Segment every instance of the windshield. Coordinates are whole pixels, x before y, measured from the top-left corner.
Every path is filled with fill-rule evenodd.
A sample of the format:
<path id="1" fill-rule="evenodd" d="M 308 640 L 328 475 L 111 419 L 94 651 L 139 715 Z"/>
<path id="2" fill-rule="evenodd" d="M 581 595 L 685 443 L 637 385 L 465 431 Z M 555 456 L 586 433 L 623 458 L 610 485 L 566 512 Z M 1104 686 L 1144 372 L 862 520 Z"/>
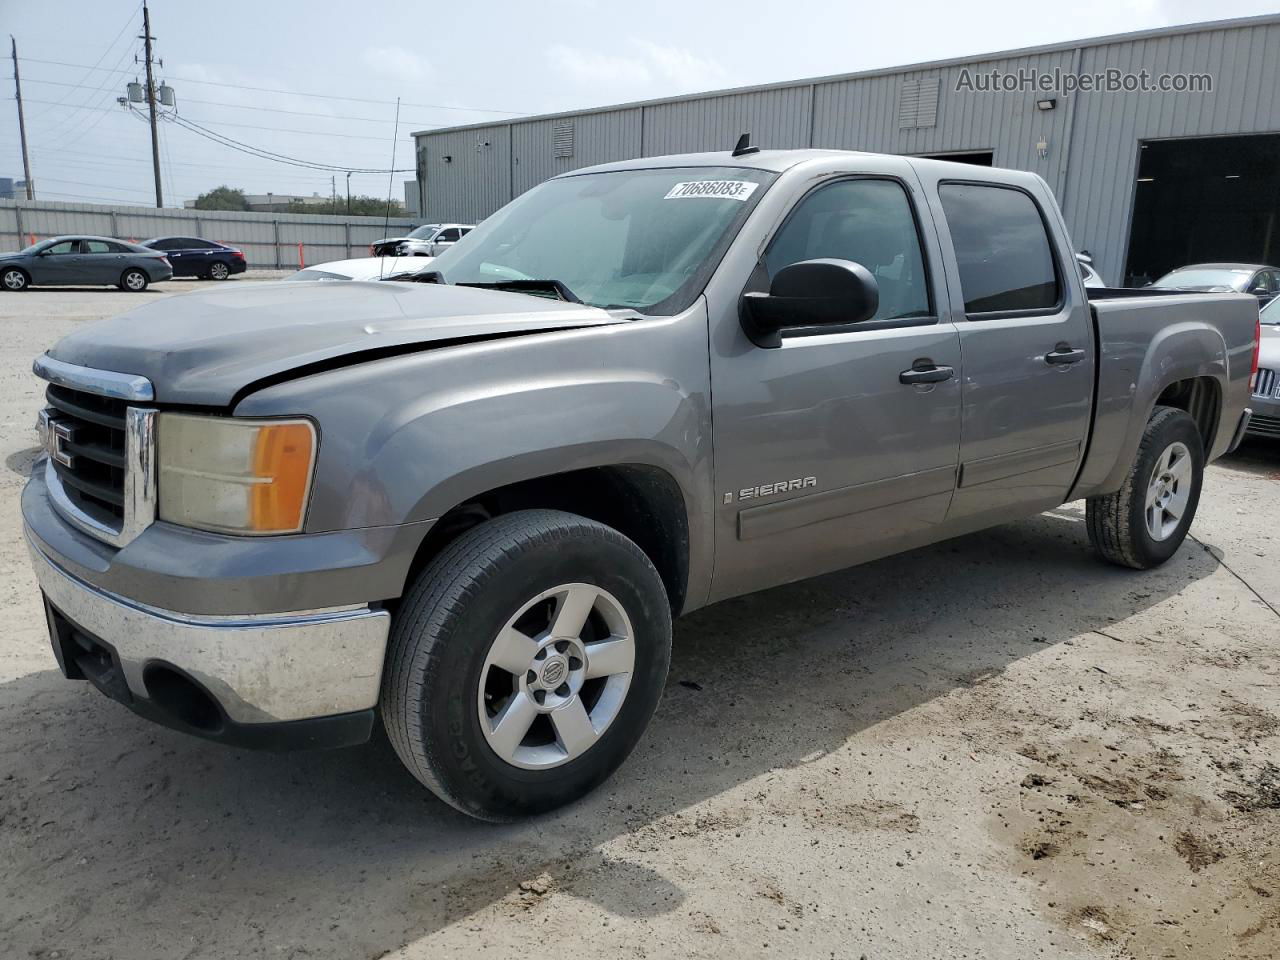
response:
<path id="1" fill-rule="evenodd" d="M 407 238 L 414 239 L 426 239 L 433 235 L 439 228 L 439 224 L 428 224 L 419 227 L 407 234 Z"/>
<path id="2" fill-rule="evenodd" d="M 686 308 L 700 292 L 739 227 L 775 174 L 740 168 L 697 167 L 618 171 L 565 177 L 545 182 L 501 209 L 433 262 L 431 269 L 440 273 L 446 283 L 500 284 L 514 280 L 559 281 L 583 302 L 598 307 L 627 308 L 658 315 L 670 315 Z"/>
<path id="3" fill-rule="evenodd" d="M 1268 324 L 1280 325 L 1280 297 L 1277 297 L 1261 308 L 1259 318 L 1261 323 Z"/>
<path id="4" fill-rule="evenodd" d="M 1186 288 L 1219 287 L 1232 290 L 1243 291 L 1253 273 L 1250 269 L 1186 269 L 1170 272 L 1155 282 L 1153 286 L 1164 288 Z"/>

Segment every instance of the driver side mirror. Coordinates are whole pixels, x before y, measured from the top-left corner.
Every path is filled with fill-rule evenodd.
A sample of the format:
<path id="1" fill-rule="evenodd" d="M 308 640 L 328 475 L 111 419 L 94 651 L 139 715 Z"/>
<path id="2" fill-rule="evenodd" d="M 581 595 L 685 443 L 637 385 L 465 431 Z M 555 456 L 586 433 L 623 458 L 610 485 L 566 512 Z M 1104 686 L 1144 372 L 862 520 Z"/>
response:
<path id="1" fill-rule="evenodd" d="M 792 328 L 860 323 L 874 317 L 879 305 L 878 282 L 866 267 L 851 261 L 836 259 L 816 259 L 794 263 L 783 268 L 773 279 L 768 293 L 753 292 L 742 295 L 741 322 L 748 337 L 759 347 L 780 348 L 782 331 Z"/>

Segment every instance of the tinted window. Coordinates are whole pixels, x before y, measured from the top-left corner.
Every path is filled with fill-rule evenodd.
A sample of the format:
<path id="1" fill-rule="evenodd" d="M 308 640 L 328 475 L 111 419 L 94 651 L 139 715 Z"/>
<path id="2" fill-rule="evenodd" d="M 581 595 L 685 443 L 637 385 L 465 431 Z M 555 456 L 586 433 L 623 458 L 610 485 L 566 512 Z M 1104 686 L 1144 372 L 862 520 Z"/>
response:
<path id="1" fill-rule="evenodd" d="M 900 185 L 890 180 L 862 179 L 842 181 L 816 189 L 801 200 L 773 239 L 764 258 L 770 280 L 784 267 L 800 261 L 822 258 L 846 259 L 863 265 L 877 277 L 880 295 L 879 308 L 872 320 L 930 316 L 929 292 L 918 233 L 907 195 Z"/>
<path id="2" fill-rule="evenodd" d="M 460 232 L 458 228 L 450 228 L 443 231 L 435 238 L 437 242 L 454 242 L 460 239 Z"/>
<path id="3" fill-rule="evenodd" d="M 101 254 L 117 252 L 109 242 L 100 240 L 84 240 L 84 253 L 95 254 Z"/>
<path id="4" fill-rule="evenodd" d="M 997 312 L 1053 309 L 1060 300 L 1060 290 L 1048 234 L 1035 202 L 1026 194 L 1016 189 L 972 184 L 944 184 L 938 189 L 957 259 L 966 313 L 975 314 Z"/>
<path id="5" fill-rule="evenodd" d="M 171 239 L 164 238 L 147 241 L 145 245 L 155 250 L 166 251 L 174 249 L 173 245 L 175 241 Z"/>

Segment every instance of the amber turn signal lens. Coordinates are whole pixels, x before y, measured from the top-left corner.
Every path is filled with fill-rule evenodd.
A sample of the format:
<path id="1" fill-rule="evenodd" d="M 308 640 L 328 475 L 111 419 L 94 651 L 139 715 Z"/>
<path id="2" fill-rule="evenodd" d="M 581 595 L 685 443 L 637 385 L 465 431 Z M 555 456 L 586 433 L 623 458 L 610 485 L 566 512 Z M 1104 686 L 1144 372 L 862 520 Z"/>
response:
<path id="1" fill-rule="evenodd" d="M 253 475 L 267 481 L 251 486 L 250 527 L 256 531 L 299 529 L 302 525 L 311 471 L 313 448 L 313 430 L 308 424 L 292 422 L 260 427 L 257 435 L 253 456 Z"/>

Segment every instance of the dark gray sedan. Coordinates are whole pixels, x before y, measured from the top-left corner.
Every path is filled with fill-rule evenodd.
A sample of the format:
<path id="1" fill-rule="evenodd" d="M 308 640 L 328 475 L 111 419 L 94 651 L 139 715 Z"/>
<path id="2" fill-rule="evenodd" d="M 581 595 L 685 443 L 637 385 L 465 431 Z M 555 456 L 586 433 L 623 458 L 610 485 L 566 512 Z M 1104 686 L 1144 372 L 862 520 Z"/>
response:
<path id="1" fill-rule="evenodd" d="M 0 289 L 13 292 L 21 291 L 32 285 L 113 285 L 129 292 L 142 292 L 151 283 L 170 279 L 174 272 L 163 252 L 112 238 L 89 236 L 60 236 L 41 241 L 19 252 L 0 254 Z"/>

